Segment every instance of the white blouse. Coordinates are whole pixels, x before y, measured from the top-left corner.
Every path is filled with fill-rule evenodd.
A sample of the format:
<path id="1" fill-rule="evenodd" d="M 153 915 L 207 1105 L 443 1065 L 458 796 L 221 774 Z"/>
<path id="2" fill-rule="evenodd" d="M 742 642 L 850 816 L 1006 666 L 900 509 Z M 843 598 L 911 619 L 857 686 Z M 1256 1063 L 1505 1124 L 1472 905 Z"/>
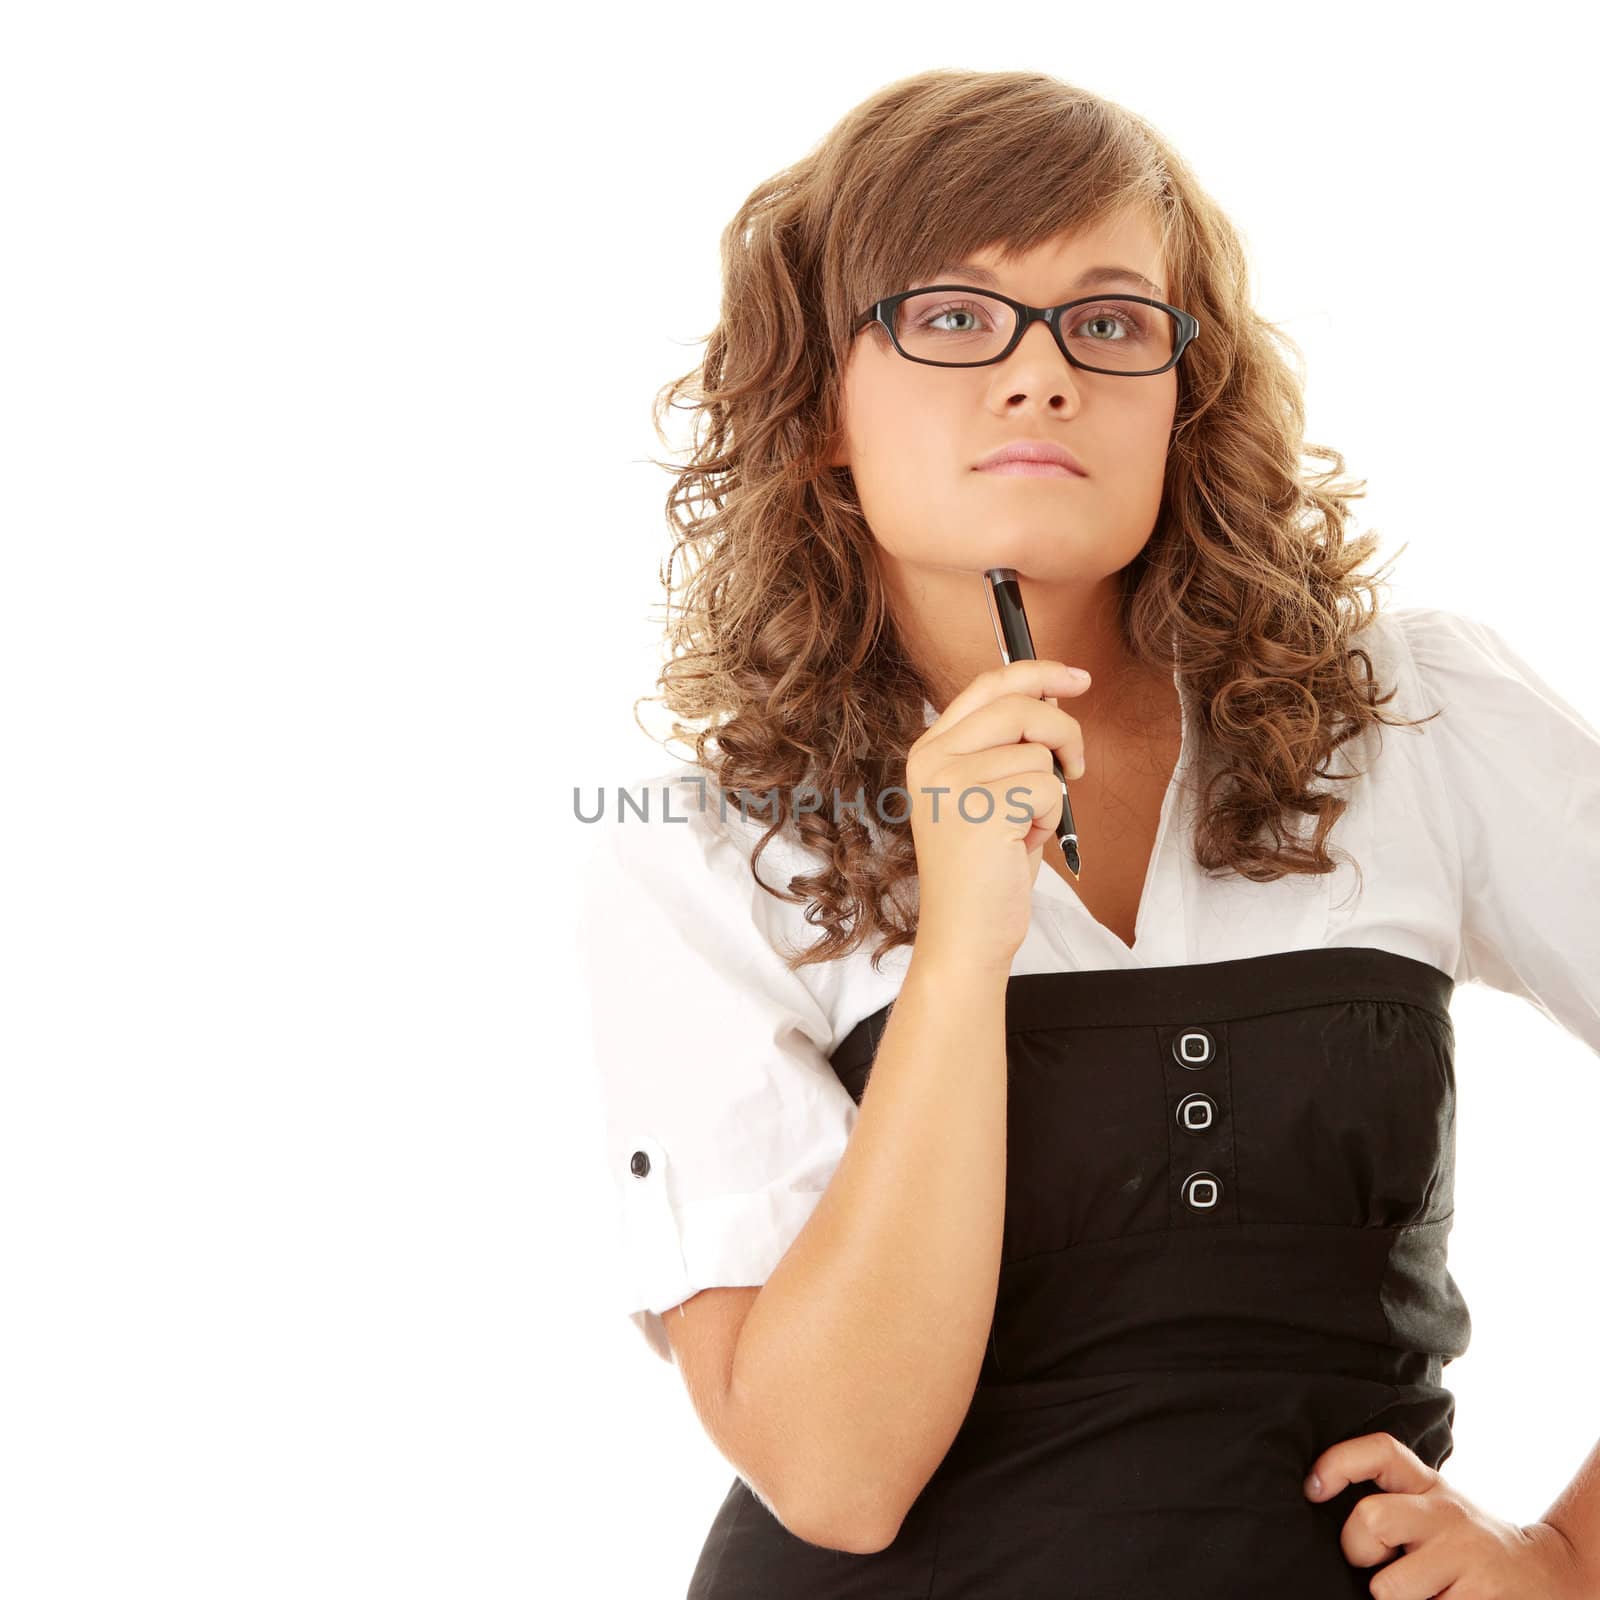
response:
<path id="1" fill-rule="evenodd" d="M 1042 865 L 1033 892 L 1031 926 L 1012 963 L 1013 974 L 1211 962 L 1326 945 L 1378 947 L 1523 998 L 1600 1054 L 1600 735 L 1488 626 L 1460 613 L 1417 607 L 1382 612 L 1360 637 L 1381 688 L 1399 687 L 1385 717 L 1444 714 L 1418 728 L 1371 728 L 1329 757 L 1334 772 L 1368 769 L 1355 781 L 1313 780 L 1350 801 L 1327 841 L 1338 871 L 1262 884 L 1205 874 L 1185 847 L 1196 802 L 1192 698 L 1177 675 L 1184 716 L 1182 751 L 1166 794 L 1130 948 L 1091 915 L 1060 876 Z M 840 1159 L 858 1110 L 828 1059 L 855 1024 L 896 997 L 912 950 L 894 950 L 875 973 L 869 948 L 791 973 L 778 952 L 815 942 L 801 907 L 772 898 L 752 881 L 748 858 L 766 823 L 719 801 L 697 767 L 682 762 L 629 788 L 621 817 L 614 787 L 588 841 L 581 933 L 604 1113 L 604 1158 L 616 1189 L 620 1305 L 662 1360 L 672 1360 L 660 1314 L 708 1286 L 762 1285 L 808 1219 Z M 778 835 L 766 846 L 758 870 L 775 887 L 820 865 L 812 851 Z"/>

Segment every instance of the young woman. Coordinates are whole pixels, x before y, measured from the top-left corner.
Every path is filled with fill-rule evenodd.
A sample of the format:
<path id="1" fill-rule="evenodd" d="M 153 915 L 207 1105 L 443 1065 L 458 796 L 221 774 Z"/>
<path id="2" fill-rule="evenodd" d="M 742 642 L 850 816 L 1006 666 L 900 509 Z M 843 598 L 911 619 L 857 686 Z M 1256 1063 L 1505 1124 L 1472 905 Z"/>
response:
<path id="1" fill-rule="evenodd" d="M 738 1472 L 705 1542 L 690 1597 L 1362 1596 L 1386 1562 L 1384 1596 L 1600 1593 L 1600 1485 L 1592 1468 L 1539 1523 L 1517 1527 L 1468 1504 L 1442 1477 L 1455 1406 L 1440 1371 L 1467 1348 L 1470 1317 L 1445 1262 L 1453 1208 L 1452 986 L 1475 979 L 1522 996 L 1600 1051 L 1600 737 L 1484 623 L 1439 609 L 1377 610 L 1372 533 L 1350 542 L 1342 456 L 1304 443 L 1302 399 L 1273 329 L 1252 312 L 1240 239 L 1174 152 L 1139 118 L 1045 75 L 932 71 L 892 85 L 849 114 L 812 154 L 755 191 L 723 235 L 724 308 L 690 392 L 705 429 L 669 500 L 687 557 L 662 685 L 695 757 L 637 785 L 592 850 L 586 934 L 630 1314 L 660 1356 L 677 1361 L 707 1432 Z M 1017 570 L 1040 660 L 1001 663 L 982 588 L 985 568 Z M 1054 836 L 1063 801 L 1051 756 L 1063 767 L 1083 859 L 1075 875 Z M 1010 446 L 1047 465 L 997 467 Z M 1560 850 L 1518 848 L 1548 827 Z"/>

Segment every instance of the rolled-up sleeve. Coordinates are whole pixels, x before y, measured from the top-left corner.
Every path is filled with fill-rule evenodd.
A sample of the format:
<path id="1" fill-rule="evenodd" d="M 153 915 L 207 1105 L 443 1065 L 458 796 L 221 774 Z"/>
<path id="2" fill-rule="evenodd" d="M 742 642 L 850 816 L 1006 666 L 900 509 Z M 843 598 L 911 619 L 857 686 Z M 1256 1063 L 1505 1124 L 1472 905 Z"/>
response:
<path id="1" fill-rule="evenodd" d="M 627 787 L 636 805 L 590 825 L 580 926 L 604 1121 L 604 1159 L 617 1196 L 618 1264 L 623 1308 L 661 1359 L 672 1360 L 660 1315 L 705 1287 L 762 1285 L 809 1218 L 839 1163 L 857 1108 L 830 1065 L 831 1030 L 828 1016 L 803 979 L 789 970 L 773 938 L 775 902 L 751 876 L 749 823 L 720 817 L 715 793 L 668 774 Z M 770 846 L 759 862 L 763 877 L 777 885 Z"/>
<path id="2" fill-rule="evenodd" d="M 1460 953 L 1454 976 L 1458 983 L 1477 982 L 1523 998 L 1600 1055 L 1600 733 L 1491 627 L 1477 618 L 1433 607 L 1398 611 L 1418 674 L 1425 712 L 1441 707 L 1444 713 L 1425 726 L 1443 786 L 1440 802 L 1453 820 L 1460 855 L 1462 898 Z"/>

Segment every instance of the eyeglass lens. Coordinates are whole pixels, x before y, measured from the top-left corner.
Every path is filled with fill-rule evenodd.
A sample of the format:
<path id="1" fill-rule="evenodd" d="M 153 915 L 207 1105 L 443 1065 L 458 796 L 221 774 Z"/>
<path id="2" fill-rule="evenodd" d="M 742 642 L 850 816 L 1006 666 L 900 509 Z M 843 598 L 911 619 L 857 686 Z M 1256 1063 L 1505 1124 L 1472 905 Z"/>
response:
<path id="1" fill-rule="evenodd" d="M 995 359 L 1012 339 L 1018 315 L 1009 304 L 978 292 L 935 290 L 911 295 L 895 308 L 895 335 L 904 352 L 914 358 L 963 365 Z M 1158 307 L 1114 296 L 1074 306 L 1060 316 L 1062 337 L 1073 356 L 1095 370 L 1133 374 L 1155 371 L 1171 360 L 1178 328 L 1175 317 Z"/>

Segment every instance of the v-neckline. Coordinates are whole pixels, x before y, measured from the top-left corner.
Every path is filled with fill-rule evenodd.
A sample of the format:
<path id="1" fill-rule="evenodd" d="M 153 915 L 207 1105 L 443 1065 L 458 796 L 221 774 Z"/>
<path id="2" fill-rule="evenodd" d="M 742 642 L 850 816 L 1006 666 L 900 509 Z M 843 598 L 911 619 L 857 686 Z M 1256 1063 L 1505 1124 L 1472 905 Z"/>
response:
<path id="1" fill-rule="evenodd" d="M 1190 754 L 1191 732 L 1188 700 L 1185 685 L 1176 667 L 1172 677 L 1177 692 L 1180 715 L 1180 741 L 1178 755 L 1164 791 L 1156 833 L 1142 881 L 1132 946 L 1092 914 L 1087 905 L 1050 865 L 1042 861 L 1034 886 L 1034 896 L 1066 909 L 1068 915 L 1088 924 L 1102 941 L 1110 945 L 1124 964 L 1138 964 L 1141 954 L 1148 949 L 1152 920 L 1157 914 L 1155 904 L 1165 886 L 1163 868 Z"/>

